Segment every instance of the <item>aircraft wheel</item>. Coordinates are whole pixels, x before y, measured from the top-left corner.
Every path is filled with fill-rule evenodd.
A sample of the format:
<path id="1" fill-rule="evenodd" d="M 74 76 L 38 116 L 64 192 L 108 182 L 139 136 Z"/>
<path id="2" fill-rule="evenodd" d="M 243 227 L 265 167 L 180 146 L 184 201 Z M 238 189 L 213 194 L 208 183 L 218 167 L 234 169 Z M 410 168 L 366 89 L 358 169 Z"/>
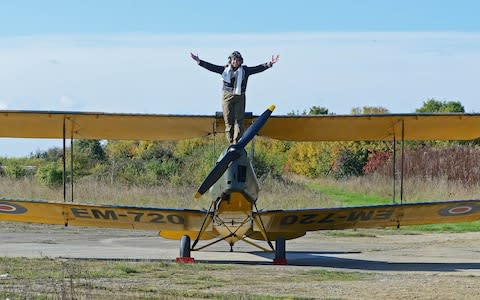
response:
<path id="1" fill-rule="evenodd" d="M 285 238 L 280 236 L 276 240 L 275 255 L 275 259 L 280 260 L 285 260 L 286 258 L 286 245 Z"/>
<path id="2" fill-rule="evenodd" d="M 190 257 L 190 249 L 191 251 L 190 245 L 191 241 L 189 236 L 185 235 L 181 237 L 180 244 L 180 257 Z"/>

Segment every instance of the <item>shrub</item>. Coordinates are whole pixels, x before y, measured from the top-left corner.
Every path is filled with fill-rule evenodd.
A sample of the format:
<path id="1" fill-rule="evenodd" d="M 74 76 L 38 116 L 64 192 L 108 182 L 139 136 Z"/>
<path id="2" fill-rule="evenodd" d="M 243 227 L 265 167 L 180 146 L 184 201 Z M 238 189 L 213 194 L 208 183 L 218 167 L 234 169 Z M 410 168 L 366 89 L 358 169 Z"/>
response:
<path id="1" fill-rule="evenodd" d="M 176 142 L 166 141 L 140 141 L 136 151 L 136 157 L 142 160 L 147 161 L 154 159 L 162 159 L 165 157 L 173 157 L 175 150 Z"/>
<path id="2" fill-rule="evenodd" d="M 9 161 L 6 165 L 5 169 L 5 173 L 8 178 L 14 179 L 18 179 L 26 176 L 27 172 L 24 166 L 22 166 L 19 162 L 15 161 Z"/>
<path id="3" fill-rule="evenodd" d="M 178 163 L 173 159 L 168 159 L 166 156 L 164 159 L 158 160 L 152 160 L 148 161 L 144 164 L 143 179 L 143 184 L 152 185 L 158 184 L 160 180 L 168 180 L 174 177 L 177 173 L 177 167 Z"/>
<path id="4" fill-rule="evenodd" d="M 297 174 L 309 177 L 314 177 L 326 175 L 331 171 L 335 155 L 333 150 L 333 143 L 325 142 L 316 143 L 310 142 L 304 142 L 300 143 L 294 143 L 288 151 L 287 166 L 288 169 Z"/>
<path id="5" fill-rule="evenodd" d="M 217 159 L 218 153 L 214 153 L 210 145 L 204 145 L 200 146 L 193 151 L 191 155 L 185 157 L 185 159 L 181 167 L 181 181 L 186 184 L 192 184 L 196 185 L 201 183 L 213 168 Z"/>
<path id="6" fill-rule="evenodd" d="M 139 178 L 142 174 L 142 167 L 141 162 L 135 161 L 131 160 L 133 161 L 128 161 L 118 169 L 118 171 L 116 179 L 119 180 L 124 183 L 131 184 L 136 184 L 139 182 Z"/>
<path id="7" fill-rule="evenodd" d="M 63 182 L 63 171 L 61 167 L 58 163 L 52 162 L 49 163 L 44 165 L 43 165 L 38 168 L 36 173 L 35 176 L 40 183 L 46 186 L 51 187 L 56 187 L 60 186 Z"/>
<path id="8" fill-rule="evenodd" d="M 257 177 L 262 177 L 269 174 L 275 177 L 279 177 L 283 174 L 287 158 L 287 151 L 290 146 L 286 143 L 278 140 L 274 140 L 266 138 L 257 137 L 255 141 L 254 148 L 254 155 L 249 157 L 252 159 L 252 164 L 256 173 Z M 251 147 L 249 147 L 247 151 L 251 151 Z"/>
<path id="9" fill-rule="evenodd" d="M 334 177 L 337 179 L 344 178 L 352 176 L 359 176 L 364 174 L 363 169 L 367 160 L 368 155 L 368 151 L 360 151 L 354 152 L 349 149 L 342 149 L 339 154 L 335 162 L 334 173 Z"/>
<path id="10" fill-rule="evenodd" d="M 392 155 L 392 152 L 382 151 L 373 151 L 368 155 L 368 159 L 366 163 L 363 168 L 364 174 L 369 174 L 373 173 L 378 169 L 386 164 L 389 160 Z"/>

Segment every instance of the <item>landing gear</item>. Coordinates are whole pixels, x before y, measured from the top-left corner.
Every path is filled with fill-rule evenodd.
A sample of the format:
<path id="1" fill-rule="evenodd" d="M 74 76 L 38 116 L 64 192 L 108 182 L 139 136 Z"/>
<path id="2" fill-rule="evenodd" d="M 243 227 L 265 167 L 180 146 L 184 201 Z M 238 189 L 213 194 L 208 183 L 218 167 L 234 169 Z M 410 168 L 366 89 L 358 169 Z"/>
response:
<path id="1" fill-rule="evenodd" d="M 192 263 L 195 261 L 194 260 L 191 256 L 190 252 L 191 250 L 190 246 L 191 242 L 190 237 L 186 235 L 183 235 L 180 241 L 180 256 L 176 258 L 176 262 L 179 263 Z"/>
<path id="2" fill-rule="evenodd" d="M 280 236 L 276 238 L 275 249 L 275 257 L 273 261 L 274 266 L 275 265 L 285 265 L 287 264 L 286 255 L 286 245 L 285 238 Z"/>

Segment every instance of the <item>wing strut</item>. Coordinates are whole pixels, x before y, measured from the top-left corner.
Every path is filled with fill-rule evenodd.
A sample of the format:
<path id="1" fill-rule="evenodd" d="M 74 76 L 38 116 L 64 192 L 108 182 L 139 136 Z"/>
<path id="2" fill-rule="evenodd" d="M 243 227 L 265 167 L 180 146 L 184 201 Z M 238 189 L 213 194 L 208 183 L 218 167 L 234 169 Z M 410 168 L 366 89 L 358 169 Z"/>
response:
<path id="1" fill-rule="evenodd" d="M 393 167 L 392 165 L 393 172 L 392 176 L 393 180 L 393 203 L 397 202 L 396 201 L 396 136 L 394 132 L 393 139 Z"/>
<path id="2" fill-rule="evenodd" d="M 63 199 L 66 203 L 67 193 L 67 184 L 66 161 L 66 119 L 64 116 L 63 121 L 63 128 L 62 132 L 63 150 L 62 154 L 63 172 L 63 179 L 62 177 L 63 185 Z M 71 198 L 71 202 L 74 202 L 74 187 L 73 176 L 74 163 L 73 158 L 74 160 L 73 153 L 73 137 L 74 133 L 73 126 L 73 121 L 71 126 L 70 141 L 70 176 Z"/>
<path id="3" fill-rule="evenodd" d="M 216 201 L 212 201 L 210 206 L 208 210 L 202 223 L 201 227 L 195 240 L 192 246 L 191 245 L 191 250 L 196 250 L 194 249 L 196 245 L 200 239 L 201 235 L 205 229 L 206 227 L 205 225 L 209 216 L 210 216 L 211 212 L 213 212 L 212 208 L 215 202 Z"/>
<path id="4" fill-rule="evenodd" d="M 400 178 L 400 204 L 403 204 L 404 188 L 404 169 L 405 151 L 404 147 L 405 139 L 405 125 L 404 120 L 401 120 L 401 147 Z M 393 172 L 392 177 L 393 175 L 393 203 L 396 203 L 396 159 L 397 153 L 396 149 L 397 144 L 395 131 L 394 129 L 393 140 Z"/>
<path id="5" fill-rule="evenodd" d="M 208 247 L 219 242 L 228 239 L 226 238 L 234 237 L 238 238 L 240 240 L 244 240 L 244 238 L 237 235 L 237 231 L 247 222 L 249 221 L 249 220 L 248 216 L 237 228 L 237 229 L 232 232 L 228 228 L 222 220 L 218 220 L 220 221 L 220 225 L 225 226 L 225 227 L 230 233 L 230 234 L 208 244 L 203 246 L 196 249 L 190 249 L 193 251 L 198 251 Z M 230 252 L 233 252 L 233 244 L 230 244 Z M 212 203 L 214 203 L 213 200 Z"/>
<path id="6" fill-rule="evenodd" d="M 275 251 L 273 245 L 269 239 L 262 219 L 260 215 L 259 211 L 257 207 L 256 202 L 254 202 L 254 206 L 256 210 L 258 218 L 259 218 L 259 223 L 255 217 L 254 218 L 254 219 L 257 224 L 260 227 L 261 231 L 260 231 L 263 236 L 267 242 L 272 251 Z"/>
<path id="7" fill-rule="evenodd" d="M 214 120 L 212 124 L 213 138 L 213 160 L 214 158 L 213 164 L 217 163 L 216 162 L 216 156 L 217 158 L 216 151 L 216 135 L 217 131 L 216 124 L 216 120 Z"/>
<path id="8" fill-rule="evenodd" d="M 66 201 L 66 121 L 64 116 L 63 121 L 63 137 L 62 135 L 63 145 L 62 159 L 63 165 L 63 199 L 65 203 Z"/>
<path id="9" fill-rule="evenodd" d="M 404 136 L 405 131 L 404 120 L 402 120 L 402 132 L 401 151 L 401 173 L 400 192 L 400 203 L 403 204 L 403 191 L 404 173 Z"/>
<path id="10" fill-rule="evenodd" d="M 70 143 L 70 171 L 71 189 L 71 202 L 74 202 L 74 160 L 73 151 L 74 153 L 73 142 L 73 121 L 72 123 L 72 127 Z"/>

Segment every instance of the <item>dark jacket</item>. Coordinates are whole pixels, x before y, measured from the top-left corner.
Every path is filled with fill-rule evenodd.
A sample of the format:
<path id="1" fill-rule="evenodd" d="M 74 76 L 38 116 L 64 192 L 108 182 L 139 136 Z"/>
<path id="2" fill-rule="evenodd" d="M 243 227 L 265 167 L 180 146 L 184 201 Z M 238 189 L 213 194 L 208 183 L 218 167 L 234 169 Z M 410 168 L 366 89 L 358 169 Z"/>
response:
<path id="1" fill-rule="evenodd" d="M 252 67 L 245 66 L 241 65 L 244 70 L 244 75 L 241 86 L 241 91 L 243 95 L 246 90 L 248 78 L 251 75 L 262 72 L 271 67 L 268 63 L 265 63 L 260 65 Z M 199 65 L 205 68 L 210 71 L 217 73 L 222 74 L 227 66 L 215 65 L 205 61 L 200 60 Z M 232 78 L 234 79 L 230 83 L 223 81 L 223 90 L 229 93 L 233 93 L 235 85 L 236 78 Z"/>

